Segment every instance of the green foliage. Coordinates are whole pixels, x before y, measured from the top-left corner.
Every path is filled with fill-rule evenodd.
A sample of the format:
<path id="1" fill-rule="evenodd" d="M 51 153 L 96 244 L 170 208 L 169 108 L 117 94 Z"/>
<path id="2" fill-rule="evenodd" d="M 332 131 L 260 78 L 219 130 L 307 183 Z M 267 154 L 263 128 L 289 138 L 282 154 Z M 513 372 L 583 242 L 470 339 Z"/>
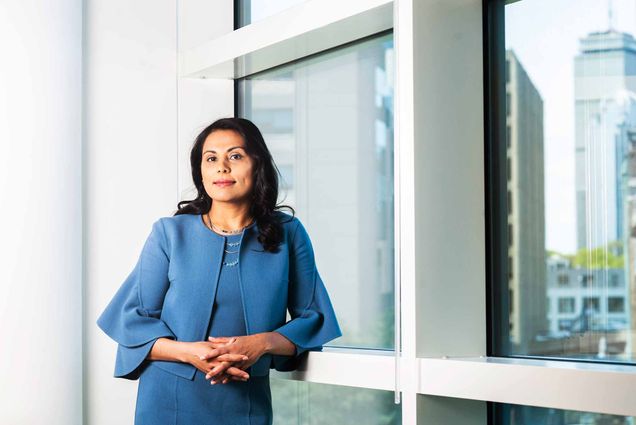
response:
<path id="1" fill-rule="evenodd" d="M 547 251 L 547 256 L 559 256 L 568 259 L 573 267 L 577 267 L 589 269 L 624 268 L 623 244 L 619 241 L 613 241 L 604 246 L 591 249 L 584 248 L 579 250 L 574 255 L 562 254 L 555 251 Z"/>

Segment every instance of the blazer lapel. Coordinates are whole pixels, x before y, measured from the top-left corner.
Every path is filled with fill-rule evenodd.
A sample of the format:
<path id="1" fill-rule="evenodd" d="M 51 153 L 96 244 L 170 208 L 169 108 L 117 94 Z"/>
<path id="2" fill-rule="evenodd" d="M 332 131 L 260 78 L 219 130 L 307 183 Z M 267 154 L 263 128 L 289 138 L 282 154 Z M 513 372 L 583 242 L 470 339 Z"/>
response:
<path id="1" fill-rule="evenodd" d="M 192 288 L 190 310 L 193 326 L 195 327 L 193 335 L 200 341 L 206 341 L 218 284 L 225 243 L 223 236 L 219 235 L 204 227 L 203 223 L 198 223 L 199 233 L 194 239 L 200 243 L 191 244 L 192 250 L 189 254 L 192 261 Z M 195 220 L 201 220 L 200 216 L 195 215 Z"/>

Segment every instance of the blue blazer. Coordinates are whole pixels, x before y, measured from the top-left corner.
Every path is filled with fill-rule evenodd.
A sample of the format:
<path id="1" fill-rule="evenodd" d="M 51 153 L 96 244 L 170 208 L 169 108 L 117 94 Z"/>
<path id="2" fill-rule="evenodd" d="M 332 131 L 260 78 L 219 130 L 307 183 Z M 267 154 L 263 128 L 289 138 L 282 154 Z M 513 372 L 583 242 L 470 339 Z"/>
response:
<path id="1" fill-rule="evenodd" d="M 225 238 L 210 230 L 202 221 L 200 215 L 183 214 L 171 217 L 162 217 L 154 223 L 136 265 L 97 320 L 97 325 L 118 344 L 114 376 L 129 379 L 138 379 L 145 366 L 146 358 L 157 338 L 164 337 L 180 341 L 206 341 L 221 265 Z M 317 270 L 312 245 L 308 234 L 299 219 L 279 211 L 275 214 L 281 219 L 284 235 L 278 253 L 265 252 L 258 239 L 258 224 L 253 225 L 243 231 L 239 255 L 239 281 L 247 335 L 276 330 L 296 345 L 296 353 L 291 356 L 265 354 L 250 367 L 253 376 L 266 376 L 272 367 L 282 372 L 297 369 L 302 354 L 309 350 L 320 351 L 325 343 L 342 335 L 329 296 Z M 192 364 L 170 361 L 153 361 L 157 367 L 192 381 L 197 370 Z M 286 323 L 287 308 L 292 319 Z"/>

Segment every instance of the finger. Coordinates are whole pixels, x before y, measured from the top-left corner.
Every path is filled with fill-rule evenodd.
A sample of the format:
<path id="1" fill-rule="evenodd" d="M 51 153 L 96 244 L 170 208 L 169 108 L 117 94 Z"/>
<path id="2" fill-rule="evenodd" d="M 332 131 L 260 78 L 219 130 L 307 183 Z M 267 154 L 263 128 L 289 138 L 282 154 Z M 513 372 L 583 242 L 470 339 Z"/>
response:
<path id="1" fill-rule="evenodd" d="M 233 366 L 228 368 L 225 372 L 227 374 L 231 376 L 232 377 L 242 378 L 246 380 L 249 379 L 249 374 L 243 370 L 239 368 Z"/>
<path id="2" fill-rule="evenodd" d="M 212 378 L 210 383 L 213 385 L 218 384 L 225 384 L 229 381 L 230 377 L 228 375 L 224 374 L 220 374 L 220 375 L 213 378 Z"/>
<path id="3" fill-rule="evenodd" d="M 217 375 L 222 372 L 222 364 L 220 363 L 216 365 L 210 370 L 206 373 L 205 378 L 206 380 L 211 378 Z"/>
<path id="4" fill-rule="evenodd" d="M 240 354 L 227 353 L 222 355 L 217 356 L 218 361 L 227 361 L 236 362 L 248 360 L 250 358 L 246 355 Z"/>
<path id="5" fill-rule="evenodd" d="M 220 348 L 215 348 L 213 349 L 207 353 L 199 356 L 199 359 L 202 360 L 207 360 L 216 357 L 222 353 L 219 352 Z"/>
<path id="6" fill-rule="evenodd" d="M 215 384 L 219 383 L 219 376 L 215 376 L 217 377 L 213 377 L 210 379 L 210 383 L 211 385 L 215 385 Z"/>
<path id="7" fill-rule="evenodd" d="M 200 360 L 207 360 L 229 352 L 229 347 L 225 346 L 215 348 L 205 354 L 200 356 Z"/>
<path id="8" fill-rule="evenodd" d="M 208 337 L 208 340 L 212 342 L 227 343 L 235 342 L 233 341 L 237 338 L 233 337 Z"/>
<path id="9" fill-rule="evenodd" d="M 229 344 L 225 342 L 218 342 L 206 341 L 206 342 L 210 348 L 214 349 L 227 346 Z"/>
<path id="10" fill-rule="evenodd" d="M 221 362 L 221 363 L 217 365 L 211 370 L 207 373 L 205 378 L 208 379 L 216 375 L 221 374 L 230 366 L 230 362 Z"/>

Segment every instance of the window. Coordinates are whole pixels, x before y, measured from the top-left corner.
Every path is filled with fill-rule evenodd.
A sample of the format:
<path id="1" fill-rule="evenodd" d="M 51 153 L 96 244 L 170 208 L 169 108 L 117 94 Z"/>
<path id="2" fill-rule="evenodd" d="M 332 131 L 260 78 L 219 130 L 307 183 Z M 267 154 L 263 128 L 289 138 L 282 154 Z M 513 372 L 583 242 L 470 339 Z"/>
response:
<path id="1" fill-rule="evenodd" d="M 394 293 L 393 144 L 393 84 L 390 58 L 393 47 L 392 33 L 385 33 L 361 42 L 259 73 L 239 80 L 239 115 L 253 120 L 260 129 L 281 172 L 283 184 L 278 201 L 292 206 L 305 224 L 312 238 L 320 274 L 331 296 L 344 335 L 331 345 L 385 349 L 392 349 L 394 344 Z M 337 215 L 340 223 L 335 227 L 332 222 Z"/>
<path id="2" fill-rule="evenodd" d="M 512 315 L 514 312 L 514 291 L 511 289 L 509 289 L 509 297 L 510 301 L 509 306 L 509 315 Z"/>
<path id="3" fill-rule="evenodd" d="M 559 331 L 567 331 L 571 330 L 572 326 L 572 320 L 566 319 L 561 319 L 559 320 L 558 321 L 558 327 Z"/>
<path id="4" fill-rule="evenodd" d="M 579 280 L 583 288 L 589 287 L 594 281 L 594 277 L 592 274 L 586 273 L 587 274 L 582 274 L 579 276 Z"/>
<path id="5" fill-rule="evenodd" d="M 508 227 L 508 245 L 511 247 L 513 244 L 513 229 L 512 225 L 509 224 Z"/>
<path id="6" fill-rule="evenodd" d="M 276 14 L 288 8 L 301 3 L 306 0 L 234 0 L 237 4 L 237 22 L 236 29 L 258 21 L 265 18 Z"/>
<path id="7" fill-rule="evenodd" d="M 509 117 L 511 114 L 511 107 L 512 109 L 511 102 L 511 98 L 510 94 L 507 94 L 506 97 L 507 100 L 506 105 L 506 115 Z"/>
<path id="8" fill-rule="evenodd" d="M 511 61 L 507 60 L 505 62 L 505 82 L 508 83 L 510 82 L 510 62 Z"/>
<path id="9" fill-rule="evenodd" d="M 558 282 L 559 286 L 567 286 L 569 282 L 569 276 L 566 274 L 559 274 L 558 277 Z"/>
<path id="10" fill-rule="evenodd" d="M 600 301 L 599 297 L 584 297 L 583 300 L 583 312 L 584 314 L 588 312 L 588 311 L 592 312 L 597 313 L 600 311 Z"/>
<path id="11" fill-rule="evenodd" d="M 632 425 L 636 418 L 628 416 L 613 415 L 605 414 L 537 407 L 531 406 L 507 405 L 497 404 L 501 411 L 500 423 L 519 425 L 560 424 L 568 425 L 573 424 L 608 425 Z"/>
<path id="12" fill-rule="evenodd" d="M 334 424 L 348 424 L 353 417 L 360 423 L 371 425 L 396 425 L 401 424 L 401 406 L 394 403 L 393 398 L 393 393 L 386 391 L 311 383 L 276 379 L 271 379 L 271 387 L 273 396 L 274 425 L 311 425 Z"/>
<path id="13" fill-rule="evenodd" d="M 327 287 L 344 336 L 330 342 L 328 346 L 353 348 L 347 353 L 374 358 L 380 350 L 394 350 L 394 273 L 394 125 L 393 114 L 394 62 L 392 30 L 383 30 L 357 40 L 291 61 L 285 60 L 275 66 L 237 79 L 235 83 L 236 115 L 252 120 L 261 131 L 280 173 L 279 204 L 291 205 L 310 233 L 320 276 Z M 304 425 L 349 422 L 353 417 L 370 424 L 401 424 L 401 405 L 394 403 L 394 393 L 390 391 L 295 381 L 293 377 L 274 374 L 271 384 L 275 423 L 283 425 Z M 247 25 L 303 2 L 298 0 L 271 1 L 237 0 L 235 7 L 239 12 L 237 26 Z M 245 30 L 253 32 L 279 18 L 275 17 Z M 307 43 L 306 34 L 286 42 L 298 44 Z M 318 1 L 311 6 L 299 5 L 297 10 L 313 10 Z M 385 360 L 392 353 L 383 351 L 379 353 Z"/>
<path id="14" fill-rule="evenodd" d="M 509 279 L 512 279 L 514 274 L 513 273 L 513 261 L 511 257 L 508 257 L 508 273 Z"/>
<path id="15" fill-rule="evenodd" d="M 506 126 L 506 144 L 508 149 L 512 148 L 511 147 L 512 141 L 511 127 L 510 126 Z"/>
<path id="16" fill-rule="evenodd" d="M 571 297 L 566 297 L 568 298 L 559 298 L 558 301 L 558 312 L 561 313 L 574 313 L 575 311 L 575 298 Z"/>
<path id="17" fill-rule="evenodd" d="M 607 299 L 608 304 L 607 309 L 609 313 L 623 313 L 625 309 L 625 298 L 623 297 L 616 297 L 612 296 Z"/>
<path id="18" fill-rule="evenodd" d="M 273 108 L 271 109 L 254 109 L 254 113 L 253 120 L 264 123 L 260 129 L 262 132 L 269 134 L 289 134 L 293 129 L 293 110 L 290 108 Z"/>
<path id="19" fill-rule="evenodd" d="M 294 170 L 292 164 L 281 164 L 278 168 L 281 175 L 280 184 L 282 189 L 287 192 L 293 190 L 294 186 Z"/>
<path id="20" fill-rule="evenodd" d="M 512 177 L 512 167 L 511 160 L 508 156 L 507 161 L 507 177 L 508 181 L 511 181 Z"/>
<path id="21" fill-rule="evenodd" d="M 508 207 L 508 214 L 510 215 L 512 214 L 513 206 L 512 194 L 509 189 L 507 193 Z"/>
<path id="22" fill-rule="evenodd" d="M 583 10 L 575 0 L 559 0 L 549 4 L 532 0 L 503 2 L 502 42 L 497 51 L 495 108 L 498 168 L 497 179 L 507 179 L 490 187 L 498 201 L 495 208 L 508 208 L 498 212 L 496 226 L 502 235 L 514 229 L 514 244 L 510 237 L 496 252 L 503 264 L 512 256 L 515 266 L 515 279 L 498 277 L 499 293 L 505 296 L 504 285 L 510 286 L 515 295 L 515 312 L 508 318 L 515 331 L 507 333 L 502 325 L 494 351 L 496 355 L 550 357 L 626 362 L 636 362 L 636 342 L 627 317 L 636 313 L 629 310 L 628 283 L 636 273 L 636 141 L 633 135 L 636 121 L 636 19 L 620 20 L 616 16 L 633 16 L 632 7 L 614 2 L 595 2 Z M 546 297 L 555 300 L 555 312 L 550 316 Z M 589 340 L 589 347 L 572 343 L 574 337 Z M 506 313 L 507 302 L 500 302 L 500 315 Z M 612 333 L 601 344 L 599 334 Z M 628 332 L 615 332 L 627 328 Z"/>
<path id="23" fill-rule="evenodd" d="M 610 276 L 609 286 L 614 288 L 619 287 L 621 284 L 621 279 L 620 281 L 621 275 L 620 273 L 612 273 Z"/>

